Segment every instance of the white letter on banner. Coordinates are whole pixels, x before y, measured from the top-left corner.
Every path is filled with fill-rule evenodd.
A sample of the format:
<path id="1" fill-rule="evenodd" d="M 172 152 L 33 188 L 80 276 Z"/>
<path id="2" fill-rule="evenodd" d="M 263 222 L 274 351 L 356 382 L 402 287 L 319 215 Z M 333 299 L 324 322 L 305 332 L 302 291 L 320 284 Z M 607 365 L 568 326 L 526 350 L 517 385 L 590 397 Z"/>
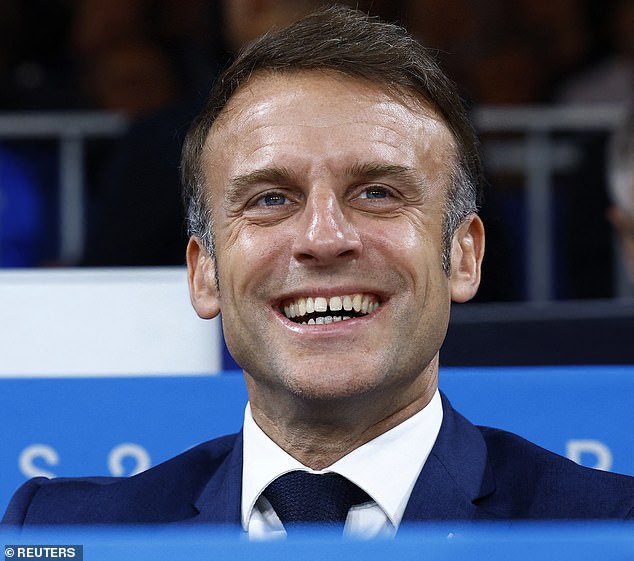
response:
<path id="1" fill-rule="evenodd" d="M 581 458 L 583 453 L 592 454 L 597 458 L 595 466 L 586 466 L 597 469 L 607 471 L 612 467 L 613 459 L 610 449 L 603 443 L 597 440 L 593 440 L 589 439 L 585 440 L 581 439 L 576 440 L 574 439 L 566 442 L 566 454 L 568 458 L 581 465 L 586 465 L 581 463 Z"/>
<path id="2" fill-rule="evenodd" d="M 136 465 L 129 475 L 132 476 L 142 472 L 149 468 L 151 464 L 150 456 L 146 450 L 138 444 L 130 443 L 123 443 L 114 448 L 110 453 L 108 459 L 108 466 L 110 471 L 113 476 L 125 476 L 124 472 L 123 459 L 127 457 L 135 458 Z"/>
<path id="3" fill-rule="evenodd" d="M 59 456 L 56 450 L 47 445 L 41 444 L 34 444 L 25 448 L 21 453 L 18 461 L 21 472 L 28 478 L 42 476 L 50 478 L 55 477 L 53 473 L 40 468 L 32 462 L 36 459 L 42 459 L 49 465 L 57 465 L 59 462 Z"/>

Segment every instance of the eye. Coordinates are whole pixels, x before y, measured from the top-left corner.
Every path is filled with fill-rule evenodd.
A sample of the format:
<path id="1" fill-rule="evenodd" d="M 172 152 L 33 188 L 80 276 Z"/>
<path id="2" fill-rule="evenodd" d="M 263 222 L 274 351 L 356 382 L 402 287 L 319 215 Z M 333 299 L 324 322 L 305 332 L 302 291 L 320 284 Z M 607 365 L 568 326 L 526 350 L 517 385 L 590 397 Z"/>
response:
<path id="1" fill-rule="evenodd" d="M 256 205 L 265 207 L 280 206 L 287 204 L 289 201 L 286 196 L 280 193 L 273 192 L 271 193 L 267 193 L 259 197 L 256 201 Z"/>
<path id="2" fill-rule="evenodd" d="M 390 195 L 387 189 L 379 186 L 373 186 L 365 189 L 361 192 L 359 198 L 364 199 L 383 199 L 389 197 Z"/>
<path id="3" fill-rule="evenodd" d="M 379 183 L 373 184 L 368 182 L 364 184 L 356 186 L 352 188 L 349 196 L 349 204 L 353 207 L 361 211 L 375 214 L 380 213 L 384 214 L 394 211 L 399 208 L 404 204 L 403 198 L 398 190 L 390 186 Z"/>

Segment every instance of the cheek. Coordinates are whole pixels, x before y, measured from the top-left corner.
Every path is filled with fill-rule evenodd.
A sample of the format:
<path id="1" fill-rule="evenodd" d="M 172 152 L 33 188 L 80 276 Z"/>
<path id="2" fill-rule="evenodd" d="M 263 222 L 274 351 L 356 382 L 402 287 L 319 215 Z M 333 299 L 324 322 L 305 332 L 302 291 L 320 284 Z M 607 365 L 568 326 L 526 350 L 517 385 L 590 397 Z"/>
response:
<path id="1" fill-rule="evenodd" d="M 370 245 L 391 256 L 395 259 L 421 273 L 429 268 L 442 267 L 441 234 L 441 225 L 431 223 L 427 224 L 420 220 L 407 219 L 395 221 L 389 220 L 377 223 L 373 229 L 372 234 L 367 236 Z"/>
<path id="2" fill-rule="evenodd" d="M 234 228 L 224 229 L 228 233 L 224 236 L 217 236 L 216 247 L 218 258 L 219 277 L 221 288 L 227 289 L 229 284 L 231 292 L 241 292 L 244 298 L 244 293 L 254 285 L 258 286 L 262 284 L 264 278 L 268 277 L 273 266 L 278 270 L 282 265 L 278 257 L 288 248 L 289 237 L 274 227 L 264 228 L 250 225 L 236 224 Z"/>

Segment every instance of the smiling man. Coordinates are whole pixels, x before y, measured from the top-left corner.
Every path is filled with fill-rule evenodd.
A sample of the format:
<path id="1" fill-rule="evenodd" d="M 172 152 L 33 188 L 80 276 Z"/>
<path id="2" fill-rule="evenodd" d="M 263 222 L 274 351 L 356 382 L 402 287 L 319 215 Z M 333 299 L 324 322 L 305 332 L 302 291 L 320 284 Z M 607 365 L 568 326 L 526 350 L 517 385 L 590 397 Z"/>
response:
<path id="1" fill-rule="evenodd" d="M 201 157 L 201 171 L 212 214 L 215 256 L 200 241 L 206 234 L 192 237 L 188 250 L 192 300 L 199 315 L 210 319 L 221 311 L 227 344 L 237 362 L 244 368 L 253 416 L 257 424 L 283 448 L 311 467 L 323 468 L 378 435 L 394 427 L 427 405 L 436 391 L 438 352 L 447 327 L 450 299 L 468 300 L 477 288 L 484 241 L 481 222 L 475 214 L 467 215 L 452 237 L 449 275 L 443 268 L 443 226 L 447 186 L 455 160 L 453 137 L 431 105 L 410 95 L 390 93 L 368 81 L 339 75 L 325 69 L 288 73 L 265 73 L 253 78 L 233 95 L 208 136 Z"/>
<path id="2" fill-rule="evenodd" d="M 199 316 L 212 319 L 221 313 L 227 345 L 244 372 L 249 398 L 242 433 L 204 443 L 176 458 L 129 479 L 32 480 L 17 493 L 4 518 L 8 524 L 165 522 L 239 524 L 252 537 L 283 535 L 306 521 L 340 525 L 348 535 L 394 535 L 403 522 L 446 519 L 625 518 L 634 516 L 634 479 L 581 467 L 501 430 L 475 427 L 457 413 L 438 390 L 438 356 L 448 325 L 451 303 L 468 301 L 478 291 L 485 233 L 477 209 L 480 167 L 475 136 L 454 88 L 426 51 L 401 28 L 374 20 L 357 11 L 335 7 L 318 12 L 249 46 L 223 75 L 206 108 L 191 127 L 184 149 L 183 172 L 191 238 L 186 252 L 192 302 Z"/>

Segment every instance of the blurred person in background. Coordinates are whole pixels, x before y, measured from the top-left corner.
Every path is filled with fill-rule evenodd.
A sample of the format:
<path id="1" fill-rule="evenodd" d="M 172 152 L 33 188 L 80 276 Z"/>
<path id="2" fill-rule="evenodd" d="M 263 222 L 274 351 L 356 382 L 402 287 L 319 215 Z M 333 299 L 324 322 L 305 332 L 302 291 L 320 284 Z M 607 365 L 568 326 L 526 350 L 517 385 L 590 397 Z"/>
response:
<path id="1" fill-rule="evenodd" d="M 85 87 L 89 97 L 98 109 L 120 113 L 132 120 L 139 119 L 162 109 L 174 101 L 178 94 L 178 82 L 175 70 L 171 67 L 172 63 L 168 55 L 159 44 L 143 38 L 126 39 L 111 46 L 92 60 L 85 74 Z"/>
<path id="2" fill-rule="evenodd" d="M 631 286 L 634 290 L 634 109 L 630 109 L 629 115 L 622 127 L 614 135 L 610 144 L 608 156 L 608 187 L 612 205 L 608 211 L 608 218 L 614 227 L 618 237 L 624 261 Z"/>
<path id="3" fill-rule="evenodd" d="M 615 104 L 626 105 L 634 103 L 634 0 L 618 0 L 605 6 L 604 41 L 608 51 L 598 60 L 579 71 L 563 84 L 556 97 L 561 103 L 588 104 Z"/>
<path id="4" fill-rule="evenodd" d="M 13 0 L 0 0 L 0 110 L 55 110 L 85 107 L 86 102 L 78 85 L 79 79 L 78 66 L 68 40 L 72 20 L 73 4 L 67 0 L 51 0 L 44 2 Z"/>
<path id="5" fill-rule="evenodd" d="M 118 143 L 99 174 L 89 215 L 85 252 L 81 264 L 85 266 L 158 266 L 183 264 L 186 241 L 178 171 L 181 147 L 186 129 L 205 101 L 205 95 L 229 54 L 273 27 L 287 25 L 322 3 L 316 0 L 227 0 L 220 5 L 190 0 L 184 4 L 175 1 L 163 3 L 162 14 L 138 15 L 156 8 L 154 3 L 141 0 L 118 0 L 130 6 L 130 15 L 119 24 L 124 28 L 116 33 L 118 18 L 105 18 L 115 29 L 98 31 L 95 35 L 103 40 L 101 47 L 94 34 L 85 32 L 85 28 L 97 25 L 103 4 L 97 1 L 89 2 L 82 8 L 76 29 L 76 41 L 81 51 L 94 60 L 96 51 L 105 50 L 96 60 L 99 64 L 91 69 L 93 97 L 105 109 L 125 112 L 133 119 L 130 129 Z M 158 47 L 141 41 L 141 36 L 153 37 L 144 22 L 153 18 L 161 32 L 157 35 L 170 38 L 163 45 L 178 56 L 171 67 Z M 174 12 L 185 8 L 186 15 L 176 19 L 180 40 L 172 25 Z M 185 67 L 183 72 L 178 69 L 182 60 Z"/>
<path id="6" fill-rule="evenodd" d="M 206 3 L 190 0 L 178 3 L 181 9 L 179 18 L 175 16 L 174 2 L 153 2 L 149 0 L 117 0 L 117 10 L 99 0 L 78 3 L 71 42 L 84 70 L 84 88 L 94 108 L 124 114 L 129 120 L 129 130 L 109 148 L 101 149 L 89 176 L 85 247 L 80 264 L 87 266 L 181 265 L 184 244 L 183 213 L 179 187 L 178 163 L 182 138 L 189 122 L 197 112 L 201 102 L 197 95 L 198 90 L 209 86 L 216 71 L 204 45 L 191 46 L 200 35 L 190 26 L 208 26 L 210 17 Z M 200 84 L 203 73 L 208 83 Z"/>
<path id="7" fill-rule="evenodd" d="M 33 267 L 41 264 L 45 254 L 46 222 L 44 218 L 43 198 L 41 187 L 21 157 L 12 150 L 0 144 L 0 267 L 7 268 Z"/>

